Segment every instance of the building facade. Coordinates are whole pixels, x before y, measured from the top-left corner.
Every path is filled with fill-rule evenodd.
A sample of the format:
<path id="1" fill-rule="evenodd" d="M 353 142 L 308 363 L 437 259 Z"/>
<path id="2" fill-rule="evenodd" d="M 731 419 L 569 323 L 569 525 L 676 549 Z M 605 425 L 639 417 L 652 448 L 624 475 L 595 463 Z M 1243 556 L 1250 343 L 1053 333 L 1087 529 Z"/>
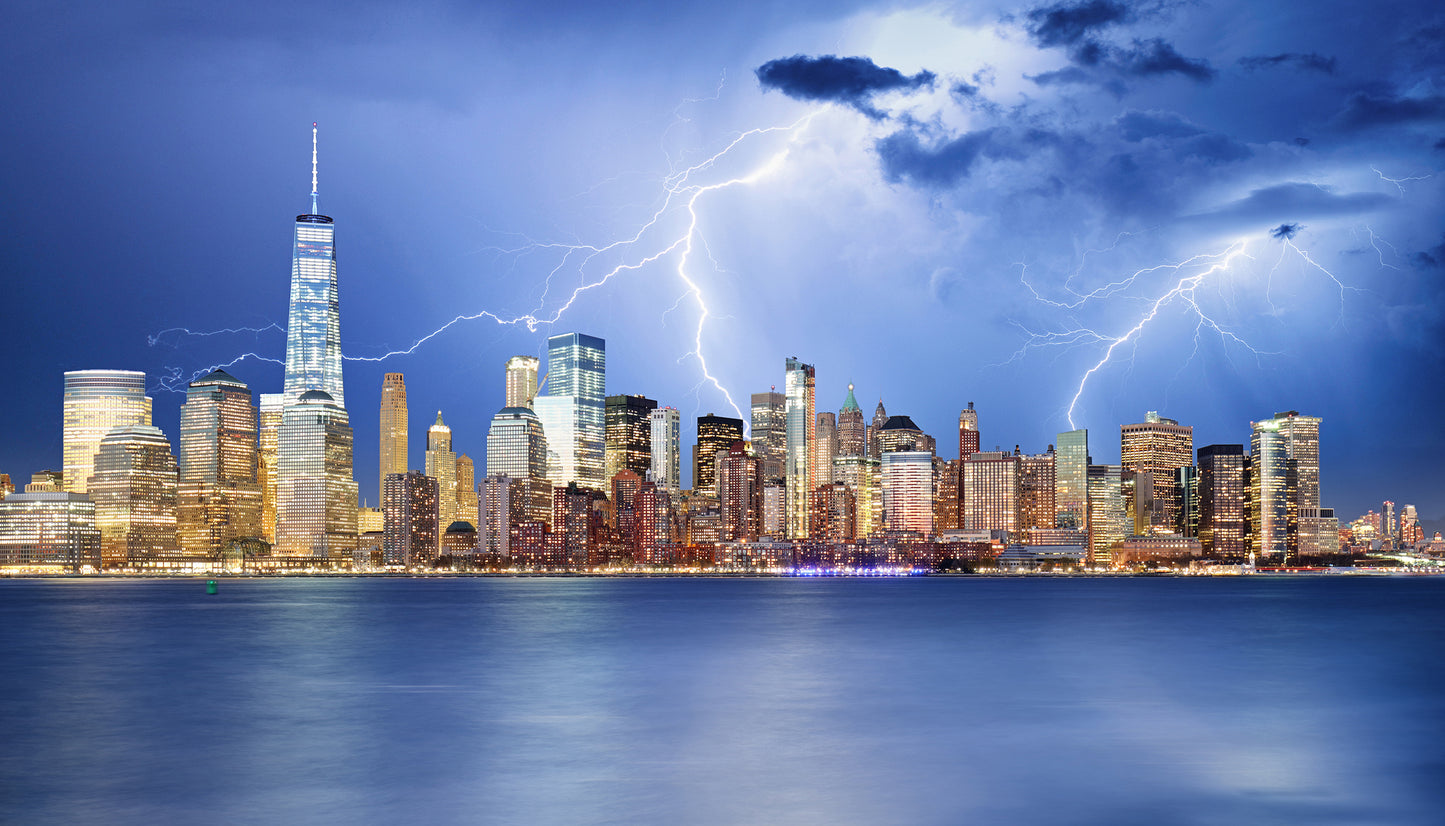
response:
<path id="1" fill-rule="evenodd" d="M 178 559 L 179 553 L 177 526 L 177 465 L 169 442 L 159 429 L 148 425 L 130 425 L 112 429 L 102 441 L 96 455 L 88 492 L 95 505 L 96 526 L 100 533 L 102 564 L 107 568 L 143 565 Z"/>
<path id="2" fill-rule="evenodd" d="M 651 411 L 650 417 L 651 439 L 651 458 L 650 469 L 652 481 L 661 489 L 675 492 L 681 490 L 680 467 L 680 412 L 669 406 Z"/>
<path id="3" fill-rule="evenodd" d="M 698 418 L 696 424 L 698 441 L 693 450 L 693 492 L 717 496 L 717 489 L 715 468 L 716 456 L 719 452 L 726 452 L 736 443 L 742 442 L 744 437 L 743 423 L 741 419 L 718 416 L 713 413 Z"/>
<path id="4" fill-rule="evenodd" d="M 785 408 L 786 440 L 784 470 L 786 485 L 787 534 L 789 538 L 806 538 L 808 525 L 807 505 L 809 494 L 814 488 L 816 449 L 815 371 L 813 366 L 802 362 L 794 357 L 789 357 L 785 364 Z"/>
<path id="5" fill-rule="evenodd" d="M 250 390 L 245 384 L 219 369 L 190 384 L 186 400 L 181 409 L 177 524 L 181 551 L 191 557 L 216 557 L 231 540 L 261 537 L 262 491 L 257 479 L 257 418 Z"/>
<path id="6" fill-rule="evenodd" d="M 427 474 L 412 471 L 389 474 L 383 481 L 383 560 L 385 564 L 409 568 L 430 566 L 437 558 L 440 540 L 439 507 L 441 492 L 437 479 Z"/>
<path id="7" fill-rule="evenodd" d="M 65 372 L 64 379 L 62 451 L 63 455 L 62 479 L 65 492 L 86 493 L 95 458 L 102 440 L 113 428 L 133 425 L 149 426 L 152 422 L 152 399 L 145 394 L 145 376 L 143 372 L 115 370 L 83 370 Z"/>
<path id="8" fill-rule="evenodd" d="M 1129 509 L 1138 515 L 1139 528 L 1147 527 L 1150 534 L 1176 532 L 1180 519 L 1182 503 L 1176 481 L 1178 469 L 1193 465 L 1192 427 L 1181 425 L 1175 420 L 1163 417 L 1154 411 L 1149 411 L 1143 423 L 1121 425 L 1121 465 L 1127 471 L 1150 474 L 1154 507 L 1147 510 L 1135 506 Z M 1144 530 L 1135 530 L 1142 535 Z"/>
<path id="9" fill-rule="evenodd" d="M 657 407 L 657 402 L 642 396 L 614 395 L 605 398 L 605 476 L 609 481 L 621 470 L 627 469 L 644 478 L 651 466 L 652 442 L 651 414 Z"/>
<path id="10" fill-rule="evenodd" d="M 386 373 L 383 378 L 380 407 L 379 462 L 379 489 L 377 503 L 380 504 L 384 496 L 385 478 L 395 473 L 405 474 L 409 469 L 408 443 L 409 435 L 409 414 L 405 382 L 403 373 Z"/>
<path id="11" fill-rule="evenodd" d="M 304 557 L 336 564 L 351 559 L 357 540 L 357 486 L 352 474 L 353 435 L 345 409 L 323 391 L 311 390 L 284 407 L 277 448 L 277 504 L 276 553 L 290 558 Z"/>

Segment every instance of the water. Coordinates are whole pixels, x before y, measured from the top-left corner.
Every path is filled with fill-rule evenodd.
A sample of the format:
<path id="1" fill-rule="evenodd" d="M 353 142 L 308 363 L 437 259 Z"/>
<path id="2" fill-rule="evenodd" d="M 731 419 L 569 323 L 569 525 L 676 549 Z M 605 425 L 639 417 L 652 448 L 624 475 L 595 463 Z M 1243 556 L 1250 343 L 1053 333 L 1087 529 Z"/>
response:
<path id="1" fill-rule="evenodd" d="M 0 581 L 0 823 L 33 823 L 967 823 L 1111 824 L 1438 823 L 1445 819 L 1445 671 L 1439 634 L 1445 626 L 1445 578 L 1255 578 L 1216 579 L 907 579 L 903 580 L 345 579 L 226 580 L 208 597 L 202 581 Z"/>

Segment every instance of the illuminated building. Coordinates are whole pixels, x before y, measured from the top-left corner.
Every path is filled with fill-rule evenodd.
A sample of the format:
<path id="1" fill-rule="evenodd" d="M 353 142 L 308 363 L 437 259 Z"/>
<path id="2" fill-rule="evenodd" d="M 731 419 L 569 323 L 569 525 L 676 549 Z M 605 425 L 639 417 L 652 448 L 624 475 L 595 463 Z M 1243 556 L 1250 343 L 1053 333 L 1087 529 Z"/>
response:
<path id="1" fill-rule="evenodd" d="M 15 487 L 9 474 L 0 474 L 0 501 L 2 501 L 8 496 L 15 492 Z"/>
<path id="2" fill-rule="evenodd" d="M 261 394 L 258 422 L 259 436 L 258 444 L 257 479 L 262 491 L 261 538 L 274 545 L 276 532 L 277 452 L 284 400 L 283 394 Z"/>
<path id="3" fill-rule="evenodd" d="M 680 478 L 680 414 L 675 408 L 666 407 L 652 411 L 650 415 L 651 439 L 651 479 L 660 488 L 674 492 L 681 489 Z"/>
<path id="4" fill-rule="evenodd" d="M 1088 470 L 1090 462 L 1087 429 L 1079 429 L 1058 434 L 1055 456 L 1055 497 L 1056 527 L 1065 529 L 1088 530 Z"/>
<path id="5" fill-rule="evenodd" d="M 1339 547 L 1337 531 L 1338 522 L 1331 511 L 1328 516 L 1321 507 L 1319 454 L 1320 446 L 1319 430 L 1322 418 L 1304 416 L 1293 410 L 1276 414 L 1275 419 L 1279 424 L 1279 432 L 1285 437 L 1290 460 L 1293 464 L 1295 475 L 1295 504 L 1298 536 L 1297 545 L 1299 554 L 1308 555 L 1336 553 Z"/>
<path id="6" fill-rule="evenodd" d="M 722 541 L 742 540 L 751 541 L 759 538 L 762 519 L 763 493 L 760 459 L 745 449 L 742 440 L 736 440 L 725 450 L 716 455 L 717 489 L 721 516 L 720 537 Z"/>
<path id="7" fill-rule="evenodd" d="M 1147 525 L 1149 533 L 1174 532 L 1180 519 L 1181 503 L 1176 485 L 1176 476 L 1179 468 L 1191 466 L 1193 461 L 1192 427 L 1179 425 L 1175 420 L 1159 416 L 1156 411 L 1148 411 L 1145 423 L 1121 425 L 1121 465 L 1126 470 L 1150 474 L 1155 506 L 1149 513 L 1137 508 L 1141 529 Z"/>
<path id="8" fill-rule="evenodd" d="M 441 544 L 441 554 L 452 558 L 454 567 L 462 564 L 462 558 L 476 551 L 478 547 L 478 533 L 476 529 L 470 522 L 463 520 L 456 520 L 448 526 L 442 535 Z"/>
<path id="9" fill-rule="evenodd" d="M 32 474 L 31 480 L 24 488 L 24 493 L 57 492 L 65 492 L 64 475 L 61 471 L 43 470 Z"/>
<path id="10" fill-rule="evenodd" d="M 536 398 L 533 407 L 544 428 L 549 454 L 549 478 L 554 486 L 562 486 L 574 481 L 589 488 L 600 489 L 605 486 L 605 343 L 603 339 L 578 333 L 551 336 L 548 340 L 548 373 L 546 394 Z"/>
<path id="11" fill-rule="evenodd" d="M 912 531 L 927 536 L 933 534 L 932 509 L 933 488 L 932 454 L 926 451 L 894 451 L 882 453 L 881 461 L 882 493 L 885 527 L 893 531 Z"/>
<path id="12" fill-rule="evenodd" d="M 786 489 L 786 529 L 788 538 L 807 538 L 807 500 L 815 479 L 816 449 L 815 370 L 812 365 L 804 364 L 795 357 L 789 357 L 785 364 L 785 398 L 786 442 L 784 466 Z"/>
<path id="13" fill-rule="evenodd" d="M 383 380 L 380 407 L 379 466 L 379 487 L 381 491 L 377 501 L 381 502 L 384 495 L 385 477 L 395 473 L 405 474 L 409 469 L 408 450 L 409 428 L 409 414 L 403 373 L 385 373 Z"/>
<path id="14" fill-rule="evenodd" d="M 926 451 L 932 454 L 933 440 L 925 435 L 909 416 L 898 415 L 889 417 L 877 432 L 877 442 L 880 454 L 898 451 Z"/>
<path id="15" fill-rule="evenodd" d="M 505 399 L 505 406 L 530 409 L 537 394 L 538 386 L 539 359 L 533 356 L 518 355 L 509 358 L 506 364 Z"/>
<path id="16" fill-rule="evenodd" d="M 502 474 L 485 476 L 482 483 L 480 498 L 480 523 L 479 551 L 499 559 L 505 559 L 511 557 L 510 538 L 512 528 L 521 522 L 531 521 L 525 518 L 524 507 L 514 502 L 514 493 L 525 493 L 516 483 L 520 480 Z"/>
<path id="17" fill-rule="evenodd" d="M 575 481 L 565 486 L 553 488 L 552 536 L 560 545 L 561 564 L 576 568 L 584 567 L 599 562 L 594 557 L 594 543 L 598 521 L 594 516 L 594 502 L 603 495 L 599 491 L 579 486 Z"/>
<path id="18" fill-rule="evenodd" d="M 1149 472 L 1139 472 L 1126 468 L 1121 472 L 1121 490 L 1124 498 L 1126 511 L 1126 533 L 1130 535 L 1150 535 L 1153 531 L 1153 517 L 1162 508 L 1162 503 L 1156 502 L 1154 495 L 1153 474 Z"/>
<path id="19" fill-rule="evenodd" d="M 693 450 L 693 491 L 717 496 L 715 467 L 716 454 L 730 449 L 734 443 L 743 441 L 743 423 L 741 419 L 731 418 L 708 414 L 697 419 L 697 431 L 698 441 Z"/>
<path id="20" fill-rule="evenodd" d="M 1118 465 L 1089 465 L 1087 469 L 1087 527 L 1089 539 L 1090 560 L 1094 566 L 1108 566 L 1112 564 L 1114 551 L 1125 538 L 1127 518 L 1122 488 L 1122 467 Z"/>
<path id="21" fill-rule="evenodd" d="M 27 568 L 50 568 L 74 572 L 84 569 L 99 570 L 101 566 L 100 533 L 96 526 L 95 505 L 88 495 L 49 491 L 7 495 L 0 503 L 0 566 Z"/>
<path id="22" fill-rule="evenodd" d="M 152 425 L 152 401 L 145 393 L 145 374 L 141 372 L 116 370 L 82 370 L 64 372 L 63 421 L 62 451 L 64 491 L 86 494 L 95 458 L 102 440 L 112 429 L 130 425 Z"/>
<path id="23" fill-rule="evenodd" d="M 613 504 L 615 524 L 619 536 L 624 545 L 631 547 L 635 538 L 635 497 L 645 478 L 632 470 L 624 469 L 616 474 L 611 481 L 611 500 Z"/>
<path id="24" fill-rule="evenodd" d="M 839 450 L 839 439 L 836 416 L 833 412 L 825 411 L 817 414 L 815 429 L 816 435 L 816 465 L 818 472 L 814 480 L 815 488 L 832 483 L 832 463 Z"/>
<path id="25" fill-rule="evenodd" d="M 786 528 L 786 489 L 783 483 L 766 483 L 763 488 L 761 525 L 760 532 L 762 536 L 778 538 L 783 536 Z"/>
<path id="26" fill-rule="evenodd" d="M 959 421 L 959 451 L 960 459 L 966 459 L 971 454 L 978 451 L 980 447 L 980 437 L 978 429 L 978 419 L 973 402 L 969 402 L 967 408 L 960 412 Z"/>
<path id="27" fill-rule="evenodd" d="M 339 326 L 339 297 L 333 219 L 318 213 L 316 129 L 313 123 L 311 212 L 296 217 L 294 228 L 293 259 L 287 335 L 284 393 L 286 404 L 296 403 L 305 392 L 316 390 L 326 393 L 337 407 L 345 409 Z"/>
<path id="28" fill-rule="evenodd" d="M 451 448 L 451 429 L 443 423 L 441 411 L 438 411 L 436 422 L 427 431 L 427 447 L 425 457 L 425 471 L 427 475 L 437 480 L 439 485 L 438 502 L 438 520 L 440 525 L 450 525 L 456 518 L 458 496 L 456 470 L 457 466 L 456 457 Z"/>
<path id="29" fill-rule="evenodd" d="M 671 561 L 670 548 L 675 538 L 671 499 L 668 490 L 652 482 L 644 482 L 639 488 L 634 501 L 635 527 L 633 558 L 638 564 L 661 565 Z"/>
<path id="30" fill-rule="evenodd" d="M 1259 561 L 1284 564 L 1298 553 L 1298 532 L 1297 467 L 1289 455 L 1289 436 L 1281 431 L 1279 418 L 1252 423 L 1251 452 L 1248 466 L 1249 537 L 1251 551 Z"/>
<path id="31" fill-rule="evenodd" d="M 385 564 L 402 566 L 407 568 L 428 566 L 436 559 L 439 546 L 439 515 L 440 487 L 435 477 L 415 471 L 389 474 L 383 481 L 383 560 Z"/>
<path id="32" fill-rule="evenodd" d="M 228 541 L 261 535 L 262 491 L 256 479 L 257 459 L 257 420 L 251 392 L 245 384 L 219 369 L 190 384 L 180 415 L 179 476 L 177 519 L 181 551 L 190 556 L 212 557 L 218 554 Z"/>
<path id="33" fill-rule="evenodd" d="M 841 456 L 852 456 L 867 454 L 867 427 L 863 415 L 854 395 L 854 385 L 850 382 L 848 386 L 848 392 L 843 405 L 837 416 L 837 427 L 838 445 L 836 453 Z"/>
<path id="34" fill-rule="evenodd" d="M 810 520 L 809 535 L 813 540 L 833 544 L 839 544 L 854 540 L 857 520 L 854 492 L 844 482 L 834 482 L 818 486 L 813 492 L 810 503 Z"/>
<path id="35" fill-rule="evenodd" d="M 1180 535 L 1187 537 L 1198 537 L 1199 508 L 1198 493 L 1198 469 L 1191 465 L 1177 469 L 1174 484 L 1180 507 L 1175 529 Z"/>
<path id="36" fill-rule="evenodd" d="M 1013 532 L 1019 529 L 1018 515 L 1019 507 L 1019 457 L 1005 452 L 995 451 L 976 451 L 963 461 L 963 513 L 965 530 L 1001 530 Z"/>
<path id="37" fill-rule="evenodd" d="M 881 398 L 875 410 L 871 424 L 867 430 L 868 455 L 875 460 L 880 459 L 881 451 L 879 440 L 881 430 L 889 418 Z"/>
<path id="38" fill-rule="evenodd" d="M 507 407 L 493 416 L 487 439 L 486 476 L 506 475 L 514 479 L 547 479 L 547 441 L 541 422 L 531 409 L 524 407 Z"/>
<path id="39" fill-rule="evenodd" d="M 456 488 L 456 497 L 455 516 L 457 521 L 464 521 L 475 527 L 478 521 L 478 496 L 475 481 L 475 469 L 473 461 L 465 454 L 457 455 L 455 468 Z"/>
<path id="40" fill-rule="evenodd" d="M 865 538 L 881 530 L 883 512 L 880 462 L 864 453 L 857 455 L 843 455 L 834 458 L 834 480 L 848 486 L 854 493 L 856 521 L 854 531 L 855 538 Z"/>
<path id="41" fill-rule="evenodd" d="M 934 514 L 934 527 L 936 534 L 961 528 L 963 503 L 961 492 L 963 462 L 959 460 L 946 461 L 935 457 L 934 462 L 935 479 Z"/>
<path id="42" fill-rule="evenodd" d="M 366 507 L 358 509 L 358 530 L 359 534 L 380 533 L 384 530 L 384 514 L 381 507 Z M 384 495 L 384 478 L 383 480 L 383 497 Z"/>
<path id="43" fill-rule="evenodd" d="M 657 407 L 657 402 L 642 396 L 614 395 L 605 398 L 605 476 L 609 481 L 624 469 L 629 470 L 644 478 L 651 466 L 652 443 L 651 414 Z"/>
<path id="44" fill-rule="evenodd" d="M 177 465 L 168 440 L 159 429 L 148 425 L 135 424 L 114 428 L 101 441 L 87 491 L 95 505 L 96 526 L 100 532 L 102 563 L 108 568 L 147 563 L 175 557 L 179 549 L 177 533 Z"/>
<path id="45" fill-rule="evenodd" d="M 762 471 L 765 484 L 785 478 L 784 459 L 786 452 L 786 394 L 776 392 L 775 387 L 766 393 L 755 393 L 751 395 L 751 431 L 753 446 L 762 463 Z"/>
<path id="46" fill-rule="evenodd" d="M 1024 454 L 1019 456 L 1019 526 L 1020 530 L 1039 529 L 1054 529 L 1057 524 L 1055 501 L 1057 483 L 1056 476 L 1056 454 L 1051 444 L 1047 451 L 1041 454 Z"/>
<path id="47" fill-rule="evenodd" d="M 277 499 L 276 554 L 289 557 L 308 557 L 336 562 L 351 559 L 357 540 L 357 486 L 352 475 L 353 436 L 346 411 L 322 390 L 309 390 L 283 409 L 277 448 Z"/>
<path id="48" fill-rule="evenodd" d="M 1135 535 L 1123 539 L 1111 562 L 1116 568 L 1144 564 L 1162 564 L 1178 568 L 1187 567 L 1190 561 L 1201 556 L 1203 552 L 1201 543 L 1197 538 L 1166 534 L 1154 536 Z"/>

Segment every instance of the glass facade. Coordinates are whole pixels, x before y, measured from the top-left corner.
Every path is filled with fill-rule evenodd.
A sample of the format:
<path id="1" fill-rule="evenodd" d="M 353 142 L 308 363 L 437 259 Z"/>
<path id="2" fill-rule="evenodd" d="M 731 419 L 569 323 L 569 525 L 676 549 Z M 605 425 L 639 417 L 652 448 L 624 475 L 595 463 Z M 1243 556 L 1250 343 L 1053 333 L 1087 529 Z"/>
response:
<path id="1" fill-rule="evenodd" d="M 385 478 L 394 473 L 405 474 L 409 469 L 408 443 L 409 435 L 409 415 L 405 382 L 403 373 L 386 373 L 383 378 L 380 407 L 379 460 L 379 489 L 377 503 L 380 504 L 384 496 Z"/>
<path id="2" fill-rule="evenodd" d="M 1088 471 L 1089 463 L 1088 434 L 1086 428 L 1058 434 L 1055 458 L 1055 493 L 1056 527 L 1061 529 L 1088 530 Z"/>
<path id="3" fill-rule="evenodd" d="M 1288 436 L 1281 433 L 1278 419 L 1253 423 L 1249 469 L 1250 536 L 1251 550 L 1261 562 L 1284 563 L 1290 554 L 1292 516 L 1296 513 L 1293 498 L 1294 479 L 1289 454 Z"/>
<path id="4" fill-rule="evenodd" d="M 344 407 L 339 321 L 339 302 L 333 220 L 326 216 L 309 214 L 297 216 L 294 228 L 293 261 L 288 322 L 284 393 L 288 402 L 295 401 L 308 390 L 319 390 L 328 394 L 338 406 Z"/>
<path id="5" fill-rule="evenodd" d="M 933 455 L 926 451 L 895 451 L 882 454 L 881 463 L 882 494 L 885 526 L 890 531 L 913 531 L 929 537 L 933 532 Z"/>
<path id="6" fill-rule="evenodd" d="M 1147 527 L 1149 533 L 1174 532 L 1179 521 L 1182 505 L 1176 483 L 1177 470 L 1193 465 L 1192 427 L 1179 425 L 1175 420 L 1162 417 L 1152 411 L 1146 415 L 1146 422 L 1121 426 L 1121 465 L 1126 470 L 1150 474 L 1154 506 L 1148 513 L 1126 500 L 1126 505 L 1139 516 L 1140 528 Z"/>
<path id="7" fill-rule="evenodd" d="M 285 396 L 281 394 L 260 394 L 257 478 L 262 490 L 261 536 L 266 542 L 274 544 L 276 527 L 277 449 Z"/>
<path id="8" fill-rule="evenodd" d="M 510 358 L 505 365 L 505 407 L 531 407 L 538 390 L 538 381 L 539 359 L 533 356 L 518 355 Z"/>
<path id="9" fill-rule="evenodd" d="M 622 470 L 630 470 L 643 479 L 651 465 L 651 412 L 657 408 L 657 402 L 642 396 L 615 395 L 605 397 L 605 474 L 609 482 Z"/>
<path id="10" fill-rule="evenodd" d="M 458 493 L 456 473 L 456 457 L 451 448 L 451 429 L 444 424 L 441 411 L 438 411 L 435 424 L 428 429 L 425 459 L 425 474 L 437 480 L 439 486 L 438 501 L 438 508 L 440 523 L 444 529 L 456 520 Z"/>
<path id="11" fill-rule="evenodd" d="M 486 477 L 505 475 L 514 479 L 548 479 L 548 449 L 542 423 L 531 409 L 523 407 L 503 408 L 493 417 L 487 441 Z"/>
<path id="12" fill-rule="evenodd" d="M 681 490 L 680 467 L 680 413 L 675 408 L 665 407 L 654 411 L 650 414 L 651 436 L 651 468 L 652 480 L 658 489 L 675 492 Z"/>
<path id="13" fill-rule="evenodd" d="M 774 391 L 751 394 L 751 409 L 750 414 L 752 443 L 762 463 L 762 470 L 765 483 L 784 479 L 784 458 L 786 451 L 786 432 L 785 395 Z"/>
<path id="14" fill-rule="evenodd" d="M 546 432 L 550 460 L 554 456 L 556 461 L 549 469 L 549 477 L 554 485 L 563 485 L 574 481 L 583 486 L 599 490 L 605 489 L 605 341 L 579 332 L 549 337 L 548 342 L 548 373 L 546 395 L 536 398 L 535 408 Z"/>
<path id="15" fill-rule="evenodd" d="M 176 556 L 179 549 L 177 530 L 177 464 L 169 442 L 159 429 L 148 425 L 130 425 L 112 430 L 102 441 L 97 453 L 89 493 L 95 504 L 96 525 L 101 535 L 102 564 L 107 568 L 141 565 Z"/>
<path id="16" fill-rule="evenodd" d="M 87 495 L 58 492 L 9 494 L 0 504 L 0 565 L 25 569 L 54 569 L 75 572 L 100 570 L 100 534 L 96 526 L 95 504 Z"/>
<path id="17" fill-rule="evenodd" d="M 1127 518 L 1122 487 L 1122 467 L 1118 465 L 1089 465 L 1087 471 L 1087 519 L 1091 563 L 1097 566 L 1110 566 L 1113 561 L 1114 550 L 1124 541 Z"/>
<path id="18" fill-rule="evenodd" d="M 697 429 L 698 443 L 694 446 L 693 479 L 693 492 L 717 496 L 716 467 L 716 453 L 728 451 L 735 443 L 743 441 L 743 423 L 741 419 L 724 417 L 708 414 L 697 419 Z"/>
<path id="19" fill-rule="evenodd" d="M 65 372 L 64 379 L 62 451 L 64 491 L 76 493 L 86 493 L 95 458 L 102 440 L 113 428 L 130 425 L 150 425 L 152 421 L 152 401 L 145 393 L 145 376 L 143 372 L 115 370 L 83 370 Z"/>
<path id="20" fill-rule="evenodd" d="M 261 536 L 262 490 L 257 480 L 257 417 L 248 386 L 219 369 L 189 385 L 187 399 L 181 409 L 178 506 L 177 518 L 181 550 L 189 556 L 210 557 L 219 554 L 226 543 L 235 539 Z"/>
<path id="21" fill-rule="evenodd" d="M 324 559 L 334 562 L 349 561 L 357 541 L 357 486 L 352 476 L 353 438 L 346 411 L 324 392 L 313 390 L 302 394 L 296 403 L 285 405 L 278 435 L 277 462 L 277 523 L 276 552 L 282 556 Z"/>
<path id="22" fill-rule="evenodd" d="M 808 498 L 814 487 L 816 456 L 815 371 L 812 365 L 804 364 L 793 356 L 785 361 L 785 410 L 786 432 L 784 467 L 786 486 L 786 528 L 788 538 L 806 538 L 808 526 Z"/>

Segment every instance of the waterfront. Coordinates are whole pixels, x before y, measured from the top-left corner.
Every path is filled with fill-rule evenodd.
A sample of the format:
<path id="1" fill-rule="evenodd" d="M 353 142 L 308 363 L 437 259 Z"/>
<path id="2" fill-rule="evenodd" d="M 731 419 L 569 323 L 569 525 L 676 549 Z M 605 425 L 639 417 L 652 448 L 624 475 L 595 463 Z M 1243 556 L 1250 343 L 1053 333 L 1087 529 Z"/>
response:
<path id="1" fill-rule="evenodd" d="M 1437 577 L 915 578 L 888 579 L 350 578 L 227 579 L 208 597 L 200 579 L 0 581 L 0 721 L 0 821 L 79 822 L 917 823 L 1435 823 L 1445 794 L 1437 789 L 1445 724 L 1438 631 L 1445 617 L 1445 581 Z"/>

